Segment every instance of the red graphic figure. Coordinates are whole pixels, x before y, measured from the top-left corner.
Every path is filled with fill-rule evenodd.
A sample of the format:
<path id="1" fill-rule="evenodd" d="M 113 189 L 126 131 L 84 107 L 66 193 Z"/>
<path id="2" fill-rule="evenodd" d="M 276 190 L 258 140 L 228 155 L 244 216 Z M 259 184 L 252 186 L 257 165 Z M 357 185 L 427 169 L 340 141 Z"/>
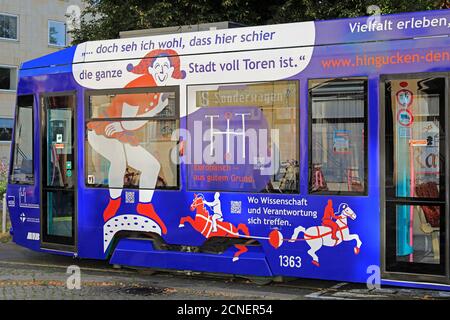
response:
<path id="1" fill-rule="evenodd" d="M 296 227 L 289 242 L 295 242 L 299 240 L 304 240 L 310 247 L 308 254 L 313 258 L 312 263 L 319 268 L 319 258 L 316 253 L 324 246 L 329 247 L 335 247 L 343 242 L 356 240 L 356 245 L 354 248 L 354 254 L 359 254 L 362 243 L 358 234 L 351 234 L 348 225 L 348 218 L 355 220 L 357 216 L 353 210 L 349 207 L 347 203 L 341 203 L 338 208 L 336 216 L 334 213 L 332 200 L 328 200 L 321 226 L 312 226 L 308 228 L 301 226 Z M 300 233 L 304 234 L 303 239 L 297 239 Z M 336 231 L 339 231 L 340 238 L 336 238 Z M 276 239 L 276 234 L 271 234 L 271 238 Z M 275 247 L 277 247 L 272 242 L 270 243 Z M 332 221 L 336 218 L 336 222 Z"/>
<path id="2" fill-rule="evenodd" d="M 327 206 L 325 208 L 324 214 L 322 220 L 322 226 L 330 227 L 332 230 L 331 238 L 334 240 L 339 240 L 336 235 L 337 232 L 339 228 L 337 224 L 333 219 L 339 219 L 334 213 L 334 211 L 331 198 L 330 200 L 329 198 Z"/>
<path id="3" fill-rule="evenodd" d="M 237 227 L 228 222 L 218 220 L 216 223 L 217 225 L 217 231 L 213 231 L 213 223 L 212 218 L 209 213 L 204 204 L 204 198 L 203 194 L 194 194 L 194 199 L 190 207 L 191 211 L 196 211 L 196 214 L 194 218 L 187 216 L 181 218 L 179 226 L 180 228 L 184 227 L 187 222 L 197 231 L 201 233 L 204 237 L 208 239 L 211 237 L 225 237 L 238 238 L 243 237 L 250 238 L 250 234 L 246 224 L 240 223 Z M 243 244 L 235 244 L 234 247 L 239 250 L 234 255 L 232 260 L 233 262 L 238 261 L 240 255 L 248 251 L 245 243 Z M 249 243 L 253 242 L 249 239 Z"/>
<path id="4" fill-rule="evenodd" d="M 168 95 L 157 92 L 150 93 L 126 94 L 115 95 L 110 104 L 98 117 L 109 120 L 91 122 L 87 125 L 88 133 L 88 140 L 92 148 L 110 162 L 108 177 L 110 196 L 109 202 L 103 213 L 103 218 L 105 222 L 115 216 L 120 208 L 122 191 L 127 165 L 140 171 L 139 189 L 139 202 L 136 209 L 138 213 L 151 219 L 159 225 L 163 234 L 167 234 L 167 228 L 156 212 L 151 202 L 161 166 L 157 159 L 150 152 L 140 145 L 138 131 L 146 125 L 150 125 L 148 120 L 143 119 L 155 116 L 168 105 Z M 125 88 L 151 87 L 158 87 L 167 85 L 173 79 L 181 79 L 185 78 L 186 73 L 180 69 L 180 60 L 175 51 L 171 50 L 152 50 L 135 66 L 129 64 L 126 70 L 140 76 L 126 85 Z M 120 118 L 133 118 L 137 121 L 121 121 Z"/>

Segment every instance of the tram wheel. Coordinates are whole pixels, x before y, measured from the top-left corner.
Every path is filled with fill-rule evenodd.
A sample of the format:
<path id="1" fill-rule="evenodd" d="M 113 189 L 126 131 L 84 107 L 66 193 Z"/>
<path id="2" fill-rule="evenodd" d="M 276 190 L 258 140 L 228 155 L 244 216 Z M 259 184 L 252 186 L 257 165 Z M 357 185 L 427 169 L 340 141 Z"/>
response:
<path id="1" fill-rule="evenodd" d="M 250 281 L 254 284 L 264 286 L 264 285 L 268 285 L 273 282 L 273 277 L 268 277 L 256 276 L 254 277 L 245 277 L 246 279 Z"/>
<path id="2" fill-rule="evenodd" d="M 153 275 L 157 273 L 157 270 L 147 268 L 143 268 L 141 269 L 136 269 L 139 274 L 144 276 L 148 276 Z"/>

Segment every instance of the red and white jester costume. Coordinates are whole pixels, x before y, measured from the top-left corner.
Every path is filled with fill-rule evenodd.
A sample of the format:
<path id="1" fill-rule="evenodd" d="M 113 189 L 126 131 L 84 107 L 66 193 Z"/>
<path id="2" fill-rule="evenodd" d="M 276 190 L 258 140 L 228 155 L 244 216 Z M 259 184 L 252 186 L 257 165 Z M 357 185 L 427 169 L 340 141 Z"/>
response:
<path id="1" fill-rule="evenodd" d="M 163 93 L 140 93 L 138 94 L 121 94 L 114 97 L 109 105 L 99 117 L 107 120 L 88 123 L 88 141 L 92 148 L 110 162 L 108 177 L 110 197 L 109 202 L 103 213 L 103 217 L 105 222 L 114 217 L 120 208 L 124 177 L 127 165 L 141 172 L 139 184 L 139 202 L 137 206 L 137 213 L 146 216 L 158 223 L 163 234 L 167 234 L 167 228 L 155 211 L 151 202 L 161 166 L 158 161 L 153 155 L 140 145 L 136 133 L 140 129 L 148 124 L 148 120 L 138 120 L 142 118 L 154 117 L 168 105 L 167 95 Z M 180 61 L 175 50 L 155 50 L 148 53 L 137 66 L 127 65 L 127 71 L 142 75 L 125 86 L 125 88 L 151 87 L 164 86 L 172 79 L 181 79 L 185 78 L 185 72 L 180 69 Z M 137 120 L 120 120 L 120 118 L 134 118 Z"/>

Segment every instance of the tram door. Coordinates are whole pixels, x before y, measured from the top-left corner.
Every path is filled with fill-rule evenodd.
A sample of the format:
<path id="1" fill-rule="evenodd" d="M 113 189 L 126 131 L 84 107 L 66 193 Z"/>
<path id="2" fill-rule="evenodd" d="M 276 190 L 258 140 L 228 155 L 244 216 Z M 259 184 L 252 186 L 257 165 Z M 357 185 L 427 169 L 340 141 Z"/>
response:
<path id="1" fill-rule="evenodd" d="M 385 102 L 385 172 L 384 245 L 384 272 L 419 279 L 443 278 L 446 283 L 447 265 L 447 245 L 446 236 L 448 187 L 446 181 L 446 176 L 448 153 L 447 140 L 448 78 L 446 74 L 418 74 L 420 75 L 384 77 L 381 81 L 381 89 L 384 94 Z"/>
<path id="2" fill-rule="evenodd" d="M 42 143 L 41 154 L 41 227 L 41 246 L 45 248 L 75 251 L 75 228 L 76 206 L 75 202 L 76 166 L 74 139 L 75 126 L 74 122 L 75 96 L 66 94 L 59 94 L 55 95 L 46 95 L 41 97 L 41 139 Z"/>

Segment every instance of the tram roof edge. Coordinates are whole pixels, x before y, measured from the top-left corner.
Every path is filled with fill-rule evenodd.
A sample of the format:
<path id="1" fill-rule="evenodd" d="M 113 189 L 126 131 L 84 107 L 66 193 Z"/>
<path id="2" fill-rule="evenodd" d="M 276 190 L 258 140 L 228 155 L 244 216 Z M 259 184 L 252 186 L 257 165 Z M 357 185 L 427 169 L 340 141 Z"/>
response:
<path id="1" fill-rule="evenodd" d="M 425 37 L 448 36 L 450 32 L 450 9 L 398 13 L 394 14 L 365 16 L 353 18 L 342 18 L 330 20 L 318 20 L 313 22 L 315 35 L 311 41 L 287 42 L 284 46 L 294 47 L 299 46 L 310 46 L 379 41 L 408 39 Z M 214 35 L 219 32 L 224 33 L 239 34 L 258 29 L 268 32 L 275 29 L 289 32 L 291 38 L 295 40 L 295 35 L 298 31 L 299 38 L 303 37 L 301 28 L 311 25 L 312 21 L 280 24 L 244 27 L 212 30 L 154 36 L 144 36 L 133 38 L 125 38 L 102 40 L 85 42 L 76 46 L 69 47 L 61 50 L 23 63 L 21 69 L 28 69 L 50 67 L 71 64 L 77 62 L 89 62 L 122 59 L 111 55 L 110 59 L 97 59 L 94 54 L 91 60 L 85 58 L 85 53 L 92 49 L 95 44 L 113 42 L 119 44 L 126 43 L 133 40 L 161 39 L 176 35 L 186 37 L 198 35 Z M 190 54 L 217 53 L 226 51 L 216 51 L 214 47 L 201 51 L 189 52 L 179 51 L 178 55 Z M 422 26 L 432 21 L 439 23 L 445 19 L 446 24 L 432 27 L 413 27 L 406 28 L 404 24 Z M 283 48 L 279 44 L 272 47 L 268 45 L 267 49 Z M 381 30 L 370 30 L 371 25 L 376 25 Z M 134 56 L 129 59 L 138 59 L 144 56 Z M 403 31 L 392 26 L 403 26 Z M 83 56 L 82 60 L 78 59 L 80 51 Z M 226 52 L 240 51 L 232 48 Z M 393 30 L 383 30 L 390 26 Z M 254 49 L 259 48 L 256 44 Z M 243 50 L 253 50 L 248 48 Z"/>

